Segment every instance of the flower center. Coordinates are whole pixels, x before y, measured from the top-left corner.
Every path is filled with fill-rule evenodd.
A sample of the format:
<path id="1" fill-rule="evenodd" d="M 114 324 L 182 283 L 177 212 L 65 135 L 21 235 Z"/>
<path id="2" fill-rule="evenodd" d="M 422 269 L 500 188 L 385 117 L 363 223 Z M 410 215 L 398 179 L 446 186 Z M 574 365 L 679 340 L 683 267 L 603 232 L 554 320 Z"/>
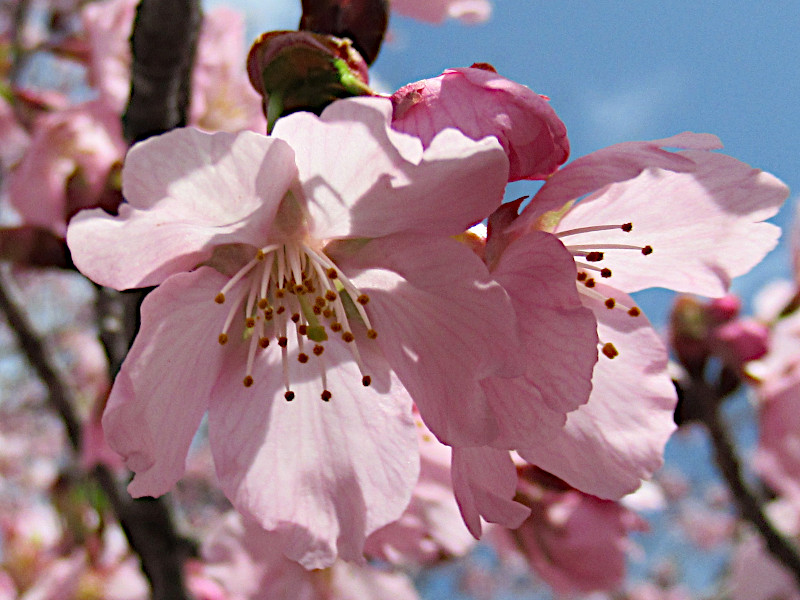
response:
<path id="1" fill-rule="evenodd" d="M 633 223 L 628 223 L 577 228 L 563 231 L 555 232 L 556 237 L 560 238 L 572 255 L 578 268 L 577 279 L 578 291 L 591 299 L 602 301 L 606 308 L 610 310 L 624 310 L 630 317 L 638 317 L 642 311 L 635 305 L 629 306 L 612 297 L 600 293 L 596 288 L 596 281 L 592 274 L 598 274 L 603 278 L 611 278 L 613 273 L 610 268 L 598 264 L 606 260 L 605 251 L 610 250 L 637 251 L 644 256 L 648 256 L 654 252 L 651 245 L 640 246 L 631 244 L 613 243 L 598 243 L 580 244 L 580 234 L 592 233 L 600 231 L 620 231 L 624 234 L 630 233 L 633 229 Z M 601 353 L 611 360 L 620 354 L 613 343 L 600 340 Z M 576 243 L 568 238 L 573 238 Z"/>
<path id="2" fill-rule="evenodd" d="M 228 343 L 230 327 L 237 315 L 243 316 L 245 329 L 243 338 L 248 344 L 246 371 L 243 381 L 245 388 L 254 385 L 253 366 L 258 352 L 266 352 L 270 346 L 277 346 L 281 354 L 285 399 L 290 402 L 295 396 L 289 381 L 289 336 L 293 329 L 297 347 L 297 360 L 302 364 L 317 364 L 322 385 L 321 399 L 327 402 L 333 396 L 328 388 L 324 358 L 325 344 L 333 335 L 339 336 L 346 343 L 362 375 L 362 385 L 371 385 L 371 377 L 366 373 L 348 317 L 358 320 L 366 327 L 366 337 L 373 340 L 378 336 L 371 324 L 365 308 L 369 301 L 368 295 L 361 292 L 336 266 L 324 253 L 315 250 L 305 243 L 295 241 L 265 246 L 227 282 L 213 300 L 220 305 L 227 302 L 231 305 L 218 340 L 221 345 Z M 238 287 L 230 301 L 228 295 L 243 278 L 246 283 Z"/>

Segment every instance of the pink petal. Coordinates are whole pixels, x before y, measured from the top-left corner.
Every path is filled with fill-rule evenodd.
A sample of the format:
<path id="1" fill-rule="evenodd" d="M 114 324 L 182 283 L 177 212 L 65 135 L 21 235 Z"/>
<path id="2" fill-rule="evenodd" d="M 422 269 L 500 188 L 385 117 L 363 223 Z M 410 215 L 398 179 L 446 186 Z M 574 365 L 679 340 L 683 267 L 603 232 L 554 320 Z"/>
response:
<path id="1" fill-rule="evenodd" d="M 466 247 L 452 240 L 425 236 L 397 235 L 372 241 L 360 248 L 356 254 L 334 258 L 337 263 L 361 290 L 369 296 L 369 315 L 378 334 L 377 340 L 389 363 L 413 398 L 425 423 L 442 442 L 449 445 L 479 445 L 489 443 L 497 436 L 497 427 L 494 412 L 481 390 L 479 380 L 495 374 L 514 375 L 520 372 L 522 363 L 511 303 L 502 288 L 492 280 L 483 263 Z"/>
<path id="2" fill-rule="evenodd" d="M 672 416 L 677 399 L 674 387 L 667 371 L 667 353 L 663 343 L 644 316 L 632 317 L 620 308 L 607 309 L 601 300 L 594 300 L 584 296 L 584 304 L 593 310 L 598 321 L 598 333 L 602 343 L 613 343 L 620 354 L 614 358 L 600 356 L 593 374 L 593 390 L 587 403 L 568 415 L 566 426 L 559 434 L 545 444 L 532 445 L 518 451 L 522 457 L 586 493 L 609 499 L 617 499 L 637 489 L 641 479 L 648 478 L 663 462 L 663 448 L 675 427 Z M 624 294 L 599 284 L 593 289 L 607 297 L 614 297 L 619 305 L 633 306 L 632 300 Z"/>
<path id="3" fill-rule="evenodd" d="M 567 244 L 619 243 L 653 247 L 653 253 L 646 256 L 635 250 L 608 250 L 601 266 L 608 266 L 613 272 L 611 282 L 616 288 L 631 292 L 655 286 L 710 296 L 719 296 L 725 293 L 732 278 L 747 272 L 776 245 L 780 230 L 776 226 L 760 222 L 775 214 L 790 192 L 776 177 L 724 155 L 698 151 L 685 151 L 674 155 L 694 162 L 695 169 L 684 174 L 654 169 L 647 170 L 635 179 L 611 186 L 602 192 L 577 204 L 559 223 L 557 231 L 596 225 L 632 223 L 634 228 L 629 234 L 620 230 L 585 233 L 564 239 Z"/>
<path id="4" fill-rule="evenodd" d="M 695 166 L 691 159 L 661 149 L 665 147 L 687 148 L 703 150 L 717 149 L 722 147 L 717 137 L 709 134 L 695 134 L 686 132 L 669 138 L 644 142 L 625 142 L 604 148 L 575 160 L 551 176 L 523 212 L 514 228 L 532 227 L 538 218 L 546 212 L 560 209 L 566 203 L 613 183 L 634 179 L 647 168 L 659 168 L 679 172 L 692 172 Z"/>
<path id="5" fill-rule="evenodd" d="M 452 475 L 454 492 L 465 523 L 474 537 L 480 538 L 482 531 L 480 516 L 488 521 L 513 529 L 520 526 L 530 514 L 529 508 L 513 500 L 517 486 L 517 470 L 508 452 L 485 447 L 453 448 L 452 463 Z"/>
<path id="6" fill-rule="evenodd" d="M 592 388 L 592 371 L 597 360 L 597 324 L 592 311 L 582 306 L 575 284 L 576 270 L 573 258 L 554 236 L 542 232 L 533 232 L 514 241 L 506 248 L 492 274 L 510 296 L 517 320 L 525 358 L 525 375 L 514 379 L 495 377 L 483 381 L 482 385 L 498 417 L 502 433 L 492 446 L 512 449 L 528 446 L 532 441 L 543 443 L 565 425 L 567 413 L 586 403 Z"/>
<path id="7" fill-rule="evenodd" d="M 210 268 L 203 267 L 194 272 L 174 275 L 148 295 L 141 307 L 141 328 L 113 386 L 102 423 L 109 445 L 124 458 L 127 467 L 136 473 L 128 491 L 134 496 L 158 496 L 167 492 L 183 474 L 187 452 L 201 419 L 207 408 L 212 387 L 219 374 L 222 354 L 217 339 L 227 312 L 223 309 L 209 310 L 215 306 L 213 298 L 227 279 Z"/>
<path id="8" fill-rule="evenodd" d="M 259 244 L 282 199 L 296 175 L 292 151 L 284 142 L 248 132 L 207 134 L 193 129 L 178 129 L 138 144 L 128 153 L 123 172 L 123 193 L 130 204 L 122 204 L 119 217 L 112 217 L 100 210 L 84 211 L 72 219 L 67 238 L 75 264 L 85 275 L 98 283 L 119 289 L 156 285 L 172 274 L 191 269 L 210 257 L 215 246 L 238 242 Z"/>
<path id="9" fill-rule="evenodd" d="M 310 113 L 295 113 L 278 121 L 272 135 L 287 141 L 294 150 L 310 216 L 311 236 L 319 239 L 377 237 L 403 231 L 455 235 L 489 215 L 500 204 L 507 177 L 507 158 L 495 139 L 474 142 L 455 130 L 443 131 L 424 152 L 418 139 L 391 130 L 391 101 L 383 98 L 358 98 L 334 102 L 318 117 Z"/>
<path id="10" fill-rule="evenodd" d="M 406 85 L 391 96 L 394 106 L 393 128 L 419 137 L 426 148 L 437 134 L 448 127 L 456 128 L 473 140 L 479 140 L 489 135 L 497 137 L 507 154 L 510 164 L 509 181 L 524 179 L 545 179 L 567 159 L 569 152 L 566 128 L 546 99 L 527 87 L 505 78 L 494 72 L 478 68 L 447 69 L 441 76 Z"/>
<path id="11" fill-rule="evenodd" d="M 417 441 L 409 397 L 368 343 L 358 347 L 373 380 L 371 387 L 362 386 L 362 375 L 345 343 L 331 338 L 326 343 L 327 386 L 332 395 L 328 403 L 320 399 L 323 384 L 315 360 L 305 365 L 298 363 L 296 348 L 290 348 L 287 361 L 288 377 L 296 398 L 290 402 L 285 401 L 280 350 L 270 347 L 257 357 L 253 372 L 255 384 L 247 389 L 242 384 L 246 344 L 228 354 L 225 372 L 229 374 L 213 390 L 209 419 L 209 435 L 220 484 L 237 509 L 279 535 L 281 549 L 286 556 L 310 569 L 330 566 L 338 556 L 346 560 L 361 561 L 365 536 L 399 517 L 407 505 L 419 470 Z"/>

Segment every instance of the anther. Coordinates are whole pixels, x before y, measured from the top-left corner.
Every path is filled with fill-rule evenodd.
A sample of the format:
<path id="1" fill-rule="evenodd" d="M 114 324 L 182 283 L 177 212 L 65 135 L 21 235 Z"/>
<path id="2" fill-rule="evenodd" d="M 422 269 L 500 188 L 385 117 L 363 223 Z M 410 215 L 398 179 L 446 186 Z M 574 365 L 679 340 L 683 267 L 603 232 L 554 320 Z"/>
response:
<path id="1" fill-rule="evenodd" d="M 266 321 L 269 321 L 273 319 L 274 312 L 272 308 L 267 308 L 264 313 L 264 317 Z"/>
<path id="2" fill-rule="evenodd" d="M 275 293 L 276 297 L 278 298 L 282 298 L 285 296 L 285 292 L 287 292 L 282 288 L 278 288 Z"/>
<path id="3" fill-rule="evenodd" d="M 354 336 L 351 331 L 346 331 L 342 333 L 342 338 L 346 343 L 350 343 L 354 341 Z"/>
<path id="4" fill-rule="evenodd" d="M 325 295 L 325 299 L 328 301 L 332 302 L 336 300 L 337 296 L 336 292 L 332 290 L 328 289 L 330 290 L 326 290 Z"/>
<path id="5" fill-rule="evenodd" d="M 336 269 L 331 267 L 332 268 L 328 268 L 326 273 L 327 275 L 330 279 L 335 279 L 338 277 L 338 273 Z"/>
<path id="6" fill-rule="evenodd" d="M 286 391 L 284 395 L 284 397 L 286 401 L 290 401 L 294 400 L 295 396 L 294 392 L 290 391 Z"/>
<path id="7" fill-rule="evenodd" d="M 299 363 L 303 364 L 307 363 L 309 359 L 308 355 L 304 353 L 299 353 L 297 358 Z"/>
<path id="8" fill-rule="evenodd" d="M 281 313 L 285 312 L 285 307 L 283 306 L 279 306 L 277 309 L 276 313 L 279 314 L 283 314 Z"/>
<path id="9" fill-rule="evenodd" d="M 362 294 L 357 297 L 357 302 L 361 304 L 362 305 L 366 305 L 369 301 L 369 296 L 365 294 Z"/>
<path id="10" fill-rule="evenodd" d="M 613 298 L 609 298 L 605 301 L 605 305 L 608 309 L 612 309 L 615 307 L 616 303 L 615 299 Z"/>
<path id="11" fill-rule="evenodd" d="M 577 280 L 580 281 L 584 281 L 586 280 L 588 276 L 586 272 L 582 271 L 577 274 Z"/>
<path id="12" fill-rule="evenodd" d="M 294 289 L 294 290 L 296 294 L 301 295 L 305 293 L 305 287 L 302 285 L 296 285 Z"/>
<path id="13" fill-rule="evenodd" d="M 609 268 L 605 268 L 600 271 L 601 276 L 604 278 L 608 278 L 612 276 L 612 272 Z"/>
<path id="14" fill-rule="evenodd" d="M 584 283 L 584 284 L 587 288 L 591 288 L 595 287 L 595 280 L 592 278 L 588 278 Z"/>
<path id="15" fill-rule="evenodd" d="M 257 305 L 259 309 L 264 310 L 269 306 L 269 302 L 266 298 L 262 298 L 258 301 Z"/>
<path id="16" fill-rule="evenodd" d="M 220 333 L 218 337 L 218 341 L 220 345 L 223 345 L 227 343 L 228 339 L 228 335 L 224 333 Z"/>
<path id="17" fill-rule="evenodd" d="M 245 324 L 248 329 L 254 328 L 255 324 L 255 319 L 251 317 L 247 317 L 245 320 Z"/>
<path id="18" fill-rule="evenodd" d="M 260 347 L 263 349 L 268 347 L 270 342 L 268 337 L 261 337 L 258 342 Z"/>
<path id="19" fill-rule="evenodd" d="M 368 375 L 366 375 L 362 377 L 362 384 L 365 388 L 371 385 L 371 377 Z"/>
<path id="20" fill-rule="evenodd" d="M 225 295 L 221 292 L 217 294 L 215 298 L 215 302 L 219 304 L 223 304 L 225 301 Z"/>
<path id="21" fill-rule="evenodd" d="M 332 322 L 334 323 L 331 323 L 330 327 L 333 332 L 339 332 L 343 329 L 341 323 L 337 322 Z"/>
<path id="22" fill-rule="evenodd" d="M 619 355 L 618 351 L 613 344 L 609 342 L 604 344 L 601 351 L 604 355 L 610 359 L 612 359 Z"/>
<path id="23" fill-rule="evenodd" d="M 295 313 L 291 315 L 291 318 L 292 322 L 297 323 L 299 322 L 300 318 L 300 317 L 299 313 Z"/>
<path id="24" fill-rule="evenodd" d="M 300 335 L 306 335 L 307 333 L 307 325 L 303 324 L 299 324 L 301 325 L 298 325 L 297 330 Z"/>
<path id="25" fill-rule="evenodd" d="M 628 310 L 628 315 L 632 317 L 637 317 L 641 314 L 641 310 L 637 307 L 635 306 Z"/>
<path id="26" fill-rule="evenodd" d="M 585 260 L 591 262 L 595 262 L 602 261 L 604 257 L 604 253 L 597 251 L 592 251 L 585 256 Z"/>
<path id="27" fill-rule="evenodd" d="M 321 399 L 326 402 L 328 402 L 332 397 L 332 396 L 331 392 L 326 389 L 321 394 Z"/>
<path id="28" fill-rule="evenodd" d="M 378 335 L 377 331 L 373 329 L 369 329 L 366 334 L 367 338 L 372 339 L 376 339 Z"/>
<path id="29" fill-rule="evenodd" d="M 319 344 L 315 345 L 313 349 L 313 353 L 317 356 L 320 356 L 324 351 L 324 346 L 323 346 Z"/>
<path id="30" fill-rule="evenodd" d="M 323 311 L 322 310 L 319 306 L 315 305 L 312 307 L 312 311 L 315 315 L 319 315 L 322 314 Z"/>
<path id="31" fill-rule="evenodd" d="M 263 261 L 265 257 L 265 254 L 263 250 L 261 249 L 259 249 L 256 254 L 256 259 L 260 261 Z"/>
<path id="32" fill-rule="evenodd" d="M 324 307 L 327 304 L 326 299 L 320 296 L 315 299 L 315 305 L 320 307 L 320 308 Z M 334 298 L 335 300 L 335 295 Z"/>
<path id="33" fill-rule="evenodd" d="M 330 318 L 333 316 L 333 312 L 331 309 L 327 308 L 322 311 L 322 315 L 326 318 Z"/>
<path id="34" fill-rule="evenodd" d="M 653 248 L 649 245 L 645 246 L 641 249 L 642 254 L 646 256 L 647 255 L 651 254 L 653 252 Z"/>
<path id="35" fill-rule="evenodd" d="M 278 338 L 278 345 L 282 348 L 286 348 L 288 343 L 288 338 L 284 336 L 282 336 Z"/>
<path id="36" fill-rule="evenodd" d="M 631 232 L 633 227 L 633 224 L 629 222 L 622 225 L 619 227 L 625 232 Z"/>
<path id="37" fill-rule="evenodd" d="M 250 387 L 253 385 L 254 381 L 253 377 L 249 375 L 248 375 L 244 378 L 243 383 L 245 387 Z"/>

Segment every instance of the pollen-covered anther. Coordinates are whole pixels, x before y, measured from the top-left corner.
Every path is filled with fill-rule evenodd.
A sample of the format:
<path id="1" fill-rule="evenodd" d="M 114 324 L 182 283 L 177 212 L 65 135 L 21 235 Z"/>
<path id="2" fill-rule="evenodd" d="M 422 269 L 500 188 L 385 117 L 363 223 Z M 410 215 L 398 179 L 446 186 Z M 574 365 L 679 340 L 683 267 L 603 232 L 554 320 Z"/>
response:
<path id="1" fill-rule="evenodd" d="M 585 256 L 585 260 L 589 262 L 597 262 L 602 261 L 604 257 L 604 253 L 597 251 L 592 251 Z"/>
<path id="2" fill-rule="evenodd" d="M 601 276 L 604 278 L 608 278 L 612 276 L 612 272 L 609 268 L 605 268 L 600 271 Z"/>
<path id="3" fill-rule="evenodd" d="M 341 323 L 338 322 L 334 322 L 330 324 L 330 327 L 332 331 L 337 333 L 341 331 L 342 331 L 342 327 Z"/>
<path id="4" fill-rule="evenodd" d="M 253 377 L 249 375 L 247 375 L 243 380 L 243 385 L 246 387 L 250 387 L 253 385 L 254 381 Z"/>
<path id="5" fill-rule="evenodd" d="M 298 295 L 303 295 L 306 291 L 305 286 L 303 285 L 296 285 L 294 288 L 294 292 Z"/>
<path id="6" fill-rule="evenodd" d="M 341 337 L 346 343 L 350 343 L 354 341 L 355 338 L 352 332 L 348 331 L 344 331 L 346 332 L 343 332 Z"/>
<path id="7" fill-rule="evenodd" d="M 218 341 L 220 345 L 223 345 L 227 343 L 228 339 L 228 335 L 225 333 L 220 333 L 218 337 Z"/>
<path id="8" fill-rule="evenodd" d="M 300 319 L 300 317 L 299 313 L 295 313 L 291 315 L 291 321 L 295 323 L 298 323 Z"/>
<path id="9" fill-rule="evenodd" d="M 368 331 L 367 329 L 366 335 L 368 339 L 376 339 L 378 335 L 377 331 L 373 329 L 369 329 Z"/>
<path id="10" fill-rule="evenodd" d="M 625 232 L 631 232 L 633 228 L 633 224 L 630 222 L 628 223 L 623 224 L 619 227 Z"/>
<path id="11" fill-rule="evenodd" d="M 259 298 L 257 305 L 260 310 L 264 310 L 268 308 L 269 304 L 268 300 L 265 298 L 261 298 L 260 300 Z"/>
<path id="12" fill-rule="evenodd" d="M 320 296 L 315 299 L 315 306 L 317 306 L 321 308 L 325 307 L 327 303 L 326 299 Z M 334 298 L 335 300 L 335 295 Z"/>
<path id="13" fill-rule="evenodd" d="M 286 348 L 288 344 L 288 338 L 284 336 L 282 336 L 278 338 L 278 345 L 283 348 Z"/>
<path id="14" fill-rule="evenodd" d="M 245 322 L 246 328 L 250 329 L 254 327 L 255 327 L 255 319 L 252 317 L 246 317 Z"/>
<path id="15" fill-rule="evenodd" d="M 582 271 L 577 273 L 577 280 L 580 281 L 584 281 L 586 280 L 588 276 L 586 272 Z"/>
<path id="16" fill-rule="evenodd" d="M 584 281 L 584 285 L 588 288 L 592 288 L 595 287 L 595 281 L 593 278 L 589 278 Z"/>
<path id="17" fill-rule="evenodd" d="M 627 311 L 629 316 L 633 317 L 637 317 L 641 315 L 641 311 L 638 307 L 634 306 L 635 307 L 632 307 Z"/>
<path id="18" fill-rule="evenodd" d="M 299 353 L 297 359 L 301 364 L 305 364 L 309 361 L 309 357 L 307 354 L 303 353 Z"/>
<path id="19" fill-rule="evenodd" d="M 357 302 L 362 305 L 366 305 L 369 301 L 369 296 L 366 294 L 362 294 L 357 297 Z"/>
<path id="20" fill-rule="evenodd" d="M 321 394 L 321 399 L 326 402 L 330 401 L 331 397 L 332 399 L 332 394 L 329 390 L 325 389 Z"/>
<path id="21" fill-rule="evenodd" d="M 605 306 L 609 309 L 613 309 L 616 305 L 616 302 L 614 298 L 609 298 L 604 301 Z"/>
<path id="22" fill-rule="evenodd" d="M 313 351 L 314 355 L 319 356 L 323 354 L 324 350 L 324 346 L 318 344 L 314 346 Z"/>
<path id="23" fill-rule="evenodd" d="M 371 385 L 371 377 L 368 375 L 364 375 L 362 378 L 362 386 L 367 387 Z"/>
<path id="24" fill-rule="evenodd" d="M 322 316 L 328 319 L 332 317 L 333 316 L 333 312 L 331 309 L 325 308 L 327 309 L 322 310 Z"/>
<path id="25" fill-rule="evenodd" d="M 319 315 L 322 314 L 323 311 L 322 310 L 319 306 L 315 305 L 312 307 L 312 311 L 315 315 Z"/>
<path id="26" fill-rule="evenodd" d="M 259 337 L 259 346 L 263 349 L 268 347 L 270 343 L 270 342 L 269 338 L 265 337 L 261 337 L 260 339 Z"/>
<path id="27" fill-rule="evenodd" d="M 338 277 L 338 273 L 336 269 L 331 267 L 327 269 L 326 273 L 329 279 L 335 279 Z"/>
<path id="28" fill-rule="evenodd" d="M 299 324 L 297 328 L 298 333 L 303 336 L 307 335 L 307 325 L 303 324 Z"/>
<path id="29" fill-rule="evenodd" d="M 619 355 L 619 353 L 615 346 L 609 342 L 603 345 L 601 350 L 604 355 L 610 359 L 612 359 Z"/>
<path id="30" fill-rule="evenodd" d="M 279 315 L 284 313 L 286 309 L 285 310 L 285 306 L 279 306 L 276 311 L 277 315 L 278 313 Z"/>
<path id="31" fill-rule="evenodd" d="M 274 315 L 274 312 L 272 308 L 269 308 L 265 310 L 264 315 L 265 320 L 268 321 L 272 320 Z"/>
<path id="32" fill-rule="evenodd" d="M 285 296 L 286 290 L 282 288 L 278 288 L 275 292 L 275 296 L 278 298 L 282 298 Z"/>
<path id="33" fill-rule="evenodd" d="M 295 396 L 294 392 L 290 390 L 289 390 L 285 392 L 284 397 L 286 401 L 290 401 L 294 400 Z"/>
<path id="34" fill-rule="evenodd" d="M 224 293 L 221 292 L 217 294 L 215 298 L 215 302 L 219 304 L 223 304 L 224 303 L 226 298 Z"/>
<path id="35" fill-rule="evenodd" d="M 325 292 L 325 299 L 328 301 L 332 302 L 336 300 L 337 296 L 336 292 L 330 289 Z"/>
<path id="36" fill-rule="evenodd" d="M 648 245 L 645 245 L 641 250 L 642 254 L 646 256 L 652 254 L 653 250 L 652 246 Z"/>
<path id="37" fill-rule="evenodd" d="M 256 259 L 260 261 L 263 261 L 266 255 L 262 249 L 259 249 L 256 254 Z"/>

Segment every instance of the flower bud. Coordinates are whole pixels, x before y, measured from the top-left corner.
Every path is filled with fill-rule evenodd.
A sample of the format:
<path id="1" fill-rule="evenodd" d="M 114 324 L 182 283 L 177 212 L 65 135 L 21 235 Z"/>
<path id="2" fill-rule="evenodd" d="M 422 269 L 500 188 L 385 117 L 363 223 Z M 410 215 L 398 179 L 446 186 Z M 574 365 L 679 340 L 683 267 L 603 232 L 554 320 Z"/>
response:
<path id="1" fill-rule="evenodd" d="M 273 31 L 261 35 L 252 46 L 247 59 L 247 70 L 252 85 L 263 97 L 263 105 L 270 132 L 279 117 L 302 110 L 319 113 L 336 99 L 362 95 L 371 95 L 372 91 L 368 86 L 368 75 L 367 64 L 348 40 L 304 31 Z"/>

